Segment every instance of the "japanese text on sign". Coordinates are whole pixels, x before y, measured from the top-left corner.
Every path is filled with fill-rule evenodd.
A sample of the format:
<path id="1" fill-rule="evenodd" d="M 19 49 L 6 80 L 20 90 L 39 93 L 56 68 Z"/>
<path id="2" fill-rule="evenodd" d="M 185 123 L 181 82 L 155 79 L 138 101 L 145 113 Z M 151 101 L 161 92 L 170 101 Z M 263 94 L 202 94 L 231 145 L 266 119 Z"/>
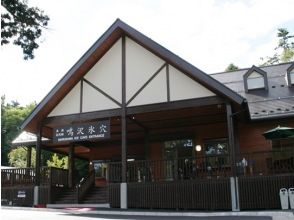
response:
<path id="1" fill-rule="evenodd" d="M 64 142 L 81 141 L 95 139 L 101 139 L 110 138 L 110 124 L 109 120 L 104 120 L 106 121 L 90 122 L 92 123 L 83 124 L 79 124 L 54 128 L 53 139 L 54 142 Z"/>

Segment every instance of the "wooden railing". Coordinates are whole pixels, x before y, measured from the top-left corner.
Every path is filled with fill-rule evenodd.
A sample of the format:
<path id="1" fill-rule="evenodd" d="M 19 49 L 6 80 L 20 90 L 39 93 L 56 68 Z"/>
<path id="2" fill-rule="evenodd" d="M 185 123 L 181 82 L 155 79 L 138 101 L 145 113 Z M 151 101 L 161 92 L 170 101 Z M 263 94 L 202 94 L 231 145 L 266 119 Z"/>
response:
<path id="1" fill-rule="evenodd" d="M 1 185 L 4 186 L 23 185 L 33 185 L 35 182 L 35 169 L 33 168 L 13 168 L 11 169 L 1 169 Z"/>
<path id="2" fill-rule="evenodd" d="M 95 174 L 94 170 L 92 170 L 87 177 L 81 179 L 81 180 L 77 185 L 76 187 L 77 191 L 77 203 L 81 203 L 80 202 L 91 187 L 93 187 L 95 183 Z"/>
<path id="3" fill-rule="evenodd" d="M 2 169 L 1 172 L 1 185 L 4 186 L 25 185 L 34 185 L 35 183 L 35 168 L 11 168 L 9 169 Z M 41 175 L 40 176 L 41 180 L 40 181 L 41 185 L 48 185 L 60 187 L 66 187 L 68 184 L 68 171 L 64 169 L 57 168 L 51 167 L 42 167 L 40 170 Z"/>

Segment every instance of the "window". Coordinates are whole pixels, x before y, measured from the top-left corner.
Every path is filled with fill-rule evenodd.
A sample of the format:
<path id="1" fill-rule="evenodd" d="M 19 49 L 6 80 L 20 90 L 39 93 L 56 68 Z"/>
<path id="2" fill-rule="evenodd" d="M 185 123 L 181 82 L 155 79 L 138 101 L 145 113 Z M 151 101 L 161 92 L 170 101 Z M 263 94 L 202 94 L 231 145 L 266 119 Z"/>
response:
<path id="1" fill-rule="evenodd" d="M 294 71 L 293 69 L 290 73 L 291 84 L 293 85 L 294 83 Z"/>
<path id="2" fill-rule="evenodd" d="M 290 66 L 287 70 L 287 76 L 288 84 L 289 86 L 293 86 L 294 84 L 294 64 L 293 62 L 291 66 L 290 64 Z"/>
<path id="3" fill-rule="evenodd" d="M 260 74 L 256 72 L 254 72 L 250 74 L 247 79 L 247 84 L 248 90 L 263 88 L 265 88 L 264 77 Z"/>
<path id="4" fill-rule="evenodd" d="M 267 90 L 268 89 L 267 74 L 266 72 L 255 66 L 252 66 L 244 75 L 243 77 L 244 81 L 244 87 L 246 92 L 257 89 L 263 89 Z"/>
<path id="5" fill-rule="evenodd" d="M 215 139 L 207 140 L 204 142 L 205 155 L 206 159 L 206 167 L 208 170 L 212 168 L 218 168 L 224 166 L 229 165 L 229 160 L 228 156 L 229 152 L 228 146 L 228 142 L 227 138 L 223 138 L 219 139 Z"/>

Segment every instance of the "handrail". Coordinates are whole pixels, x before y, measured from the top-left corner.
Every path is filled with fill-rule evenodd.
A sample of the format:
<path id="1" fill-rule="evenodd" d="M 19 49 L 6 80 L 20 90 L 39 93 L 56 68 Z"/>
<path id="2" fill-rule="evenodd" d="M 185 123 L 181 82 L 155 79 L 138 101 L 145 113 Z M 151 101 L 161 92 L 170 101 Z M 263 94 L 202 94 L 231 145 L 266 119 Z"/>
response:
<path id="1" fill-rule="evenodd" d="M 87 177 L 81 179 L 79 183 L 78 183 L 76 187 L 77 191 L 77 203 L 81 203 L 80 202 L 85 195 L 92 186 L 94 186 L 95 180 L 95 174 L 94 170 L 92 170 Z"/>

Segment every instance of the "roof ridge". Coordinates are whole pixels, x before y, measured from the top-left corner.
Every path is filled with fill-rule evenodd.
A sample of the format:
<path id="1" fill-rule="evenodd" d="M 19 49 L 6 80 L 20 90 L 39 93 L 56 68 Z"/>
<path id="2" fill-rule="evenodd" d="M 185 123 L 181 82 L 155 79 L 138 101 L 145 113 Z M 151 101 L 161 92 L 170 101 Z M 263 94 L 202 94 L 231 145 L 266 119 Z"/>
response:
<path id="1" fill-rule="evenodd" d="M 269 67 L 277 66 L 281 65 L 285 65 L 294 63 L 294 61 L 288 61 L 290 62 L 285 62 L 277 64 L 273 64 L 265 66 L 260 66 L 252 65 L 255 66 L 261 69 Z M 243 68 L 237 70 L 231 71 L 225 71 L 213 73 L 208 74 L 210 75 L 214 75 L 228 73 L 236 72 L 241 71 L 247 70 L 251 68 L 252 66 L 251 67 Z"/>

